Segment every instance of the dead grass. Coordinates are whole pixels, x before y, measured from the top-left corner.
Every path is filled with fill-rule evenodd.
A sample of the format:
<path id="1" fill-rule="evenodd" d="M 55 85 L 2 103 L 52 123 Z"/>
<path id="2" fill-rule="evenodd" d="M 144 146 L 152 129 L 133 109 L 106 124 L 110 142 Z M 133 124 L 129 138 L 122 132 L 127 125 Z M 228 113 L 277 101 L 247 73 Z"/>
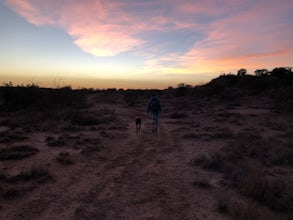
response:
<path id="1" fill-rule="evenodd" d="M 175 119 L 179 119 L 186 118 L 189 116 L 185 113 L 181 112 L 175 112 L 171 114 L 170 113 L 170 118 Z"/>
<path id="2" fill-rule="evenodd" d="M 200 188 L 211 188 L 212 186 L 208 180 L 207 178 L 202 177 L 198 179 L 197 179 L 192 182 L 192 185 L 196 186 Z"/>
<path id="3" fill-rule="evenodd" d="M 17 181 L 15 182 L 22 181 L 36 181 L 39 183 L 43 183 L 47 181 L 52 178 L 52 177 L 49 171 L 45 166 L 41 165 L 38 166 L 34 165 L 30 169 L 26 171 L 22 171 L 21 173 L 16 176 L 12 177 L 9 182 L 12 182 Z"/>
<path id="4" fill-rule="evenodd" d="M 284 179 L 268 176 L 262 171 L 266 167 L 271 167 L 277 165 L 288 166 L 292 166 L 293 149 L 276 140 L 267 140 L 258 135 L 247 132 L 236 134 L 237 139 L 232 142 L 218 152 L 213 153 L 209 156 L 201 156 L 191 161 L 190 165 L 199 165 L 206 169 L 217 171 L 224 173 L 225 177 L 230 180 L 232 186 L 236 188 L 240 192 L 247 197 L 276 211 L 281 212 L 291 213 L 293 209 L 292 203 L 293 199 L 293 187 Z"/>
<path id="5" fill-rule="evenodd" d="M 4 131 L 6 132 L 1 132 L 0 135 L 0 143 L 5 143 L 5 144 L 14 142 L 18 142 L 23 141 L 29 138 L 22 132 L 18 131 Z"/>
<path id="6" fill-rule="evenodd" d="M 98 138 L 87 138 L 83 139 L 83 146 L 80 148 L 82 148 L 81 153 L 85 155 L 90 155 L 91 153 L 98 152 L 102 150 L 104 148 L 100 139 Z"/>
<path id="7" fill-rule="evenodd" d="M 40 151 L 36 148 L 30 146 L 24 145 L 19 145 L 21 146 L 16 146 L 4 148 L 0 149 L 0 160 L 18 160 L 33 156 L 34 155 Z"/>
<path id="8" fill-rule="evenodd" d="M 48 146 L 53 147 L 64 147 L 66 143 L 65 141 L 66 139 L 62 136 L 60 136 L 56 138 L 52 136 L 48 136 L 46 139 L 46 142 Z"/>
<path id="9" fill-rule="evenodd" d="M 3 198 L 8 199 L 13 199 L 33 190 L 34 189 L 40 184 L 43 184 L 47 182 L 52 179 L 52 176 L 49 171 L 46 167 L 42 165 L 37 165 L 39 166 L 33 165 L 29 170 L 23 171 L 22 171 L 18 174 L 14 176 L 12 176 L 6 175 L 2 173 L 0 176 L 0 192 Z"/>
<path id="10" fill-rule="evenodd" d="M 64 152 L 60 152 L 56 158 L 57 162 L 63 165 L 70 165 L 74 163 L 69 153 L 70 152 L 68 152 L 62 151 Z"/>

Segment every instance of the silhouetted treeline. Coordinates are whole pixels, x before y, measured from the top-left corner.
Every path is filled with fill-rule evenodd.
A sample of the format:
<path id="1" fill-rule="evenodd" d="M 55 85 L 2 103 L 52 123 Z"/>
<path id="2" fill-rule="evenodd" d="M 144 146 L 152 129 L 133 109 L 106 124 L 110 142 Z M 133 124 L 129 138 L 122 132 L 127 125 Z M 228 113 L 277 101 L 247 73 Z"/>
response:
<path id="1" fill-rule="evenodd" d="M 10 83 L 4 84 L 0 89 L 0 104 L 2 110 L 19 110 L 24 108 L 33 107 L 40 109 L 54 108 L 59 107 L 82 107 L 86 105 L 87 101 L 87 94 L 95 93 L 99 95 L 99 101 L 111 103 L 116 103 L 124 100 L 128 106 L 134 105 L 142 100 L 146 100 L 154 93 L 160 95 L 164 94 L 167 98 L 178 97 L 188 97 L 192 98 L 213 97 L 219 98 L 228 101 L 233 101 L 248 95 L 264 95 L 270 97 L 274 100 L 276 108 L 286 111 L 293 111 L 293 73 L 291 67 L 278 67 L 269 72 L 267 69 L 259 69 L 254 71 L 255 75 L 249 75 L 244 68 L 238 70 L 237 74 L 224 74 L 212 80 L 207 84 L 199 86 L 194 86 L 182 83 L 178 84 L 177 88 L 170 87 L 164 90 L 151 90 L 131 89 L 125 90 L 121 89 L 111 88 L 104 90 L 84 89 L 72 90 L 70 86 L 56 89 L 46 88 L 41 88 L 35 84 L 24 86 L 14 86 Z"/>
<path id="2" fill-rule="evenodd" d="M 60 107 L 70 107 L 75 106 L 75 107 L 84 105 L 86 103 L 86 99 L 85 94 L 89 92 L 89 90 L 72 90 L 69 86 L 57 89 L 45 88 L 41 88 L 35 84 L 24 86 L 19 86 L 13 87 L 11 83 L 0 87 L 0 100 L 2 100 L 1 110 L 7 110 L 11 111 L 24 109 L 29 107 L 32 108 L 44 109 Z"/>

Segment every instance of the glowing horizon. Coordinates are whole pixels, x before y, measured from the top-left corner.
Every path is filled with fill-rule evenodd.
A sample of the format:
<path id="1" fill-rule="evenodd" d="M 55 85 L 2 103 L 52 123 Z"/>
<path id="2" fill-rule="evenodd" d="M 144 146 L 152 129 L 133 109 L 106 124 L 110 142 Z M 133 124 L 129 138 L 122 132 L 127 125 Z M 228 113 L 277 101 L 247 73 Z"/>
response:
<path id="1" fill-rule="evenodd" d="M 33 81 L 47 87 L 53 87 L 56 81 L 75 87 L 110 88 L 164 88 L 182 83 L 194 85 L 204 83 L 221 74 L 231 72 L 235 73 L 238 69 L 246 68 L 250 74 L 257 69 L 270 69 L 281 66 L 293 66 L 293 43 L 292 39 L 293 33 L 291 26 L 293 22 L 293 0 L 261 0 L 256 2 L 251 0 L 235 1 L 230 0 L 216 1 L 182 0 L 183 1 L 163 0 L 137 1 L 129 0 L 86 0 L 82 1 L 74 0 L 59 1 L 21 0 L 5 0 L 0 2 L 0 27 L 2 31 L 0 42 L 0 71 L 1 83 L 11 81 L 16 84 L 27 84 Z"/>

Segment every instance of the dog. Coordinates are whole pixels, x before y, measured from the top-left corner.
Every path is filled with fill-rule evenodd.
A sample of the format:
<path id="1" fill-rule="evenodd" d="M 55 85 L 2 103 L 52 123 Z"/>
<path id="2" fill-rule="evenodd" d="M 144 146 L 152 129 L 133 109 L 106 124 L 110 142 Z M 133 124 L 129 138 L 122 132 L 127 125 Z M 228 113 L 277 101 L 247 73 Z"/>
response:
<path id="1" fill-rule="evenodd" d="M 136 125 L 136 129 L 137 133 L 140 131 L 141 127 L 141 121 L 142 123 L 141 115 L 139 114 L 137 114 L 135 120 Z"/>

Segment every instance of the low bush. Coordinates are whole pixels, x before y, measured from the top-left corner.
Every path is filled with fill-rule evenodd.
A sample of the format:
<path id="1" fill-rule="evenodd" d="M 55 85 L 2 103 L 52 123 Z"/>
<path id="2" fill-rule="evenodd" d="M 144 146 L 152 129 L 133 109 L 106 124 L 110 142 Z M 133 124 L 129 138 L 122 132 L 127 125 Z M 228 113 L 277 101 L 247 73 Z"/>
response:
<path id="1" fill-rule="evenodd" d="M 57 155 L 56 159 L 60 164 L 64 165 L 68 165 L 73 164 L 73 160 L 71 158 L 69 152 L 60 152 L 58 156 Z"/>
<path id="2" fill-rule="evenodd" d="M 16 146 L 4 148 L 0 149 L 0 160 L 19 160 L 25 158 L 30 157 L 34 155 L 40 151 L 36 148 L 29 146 L 25 145 L 21 146 L 23 145 L 19 146 Z"/>
<path id="3" fill-rule="evenodd" d="M 293 149 L 281 142 L 270 140 L 266 140 L 259 136 L 248 132 L 246 132 L 235 135 L 239 138 L 220 150 L 222 151 L 209 155 L 211 156 L 201 156 L 191 161 L 191 165 L 199 165 L 204 168 L 224 173 L 226 177 L 231 181 L 232 186 L 236 187 L 242 194 L 270 208 L 275 211 L 285 212 L 289 213 L 293 211 L 293 187 L 289 185 L 286 181 L 272 177 L 268 177 L 262 170 L 266 167 L 270 167 L 274 165 L 283 165 L 292 166 Z"/>
<path id="4" fill-rule="evenodd" d="M 173 112 L 175 113 L 170 114 L 170 118 L 175 119 L 187 118 L 189 116 L 185 113 L 177 112 Z"/>

